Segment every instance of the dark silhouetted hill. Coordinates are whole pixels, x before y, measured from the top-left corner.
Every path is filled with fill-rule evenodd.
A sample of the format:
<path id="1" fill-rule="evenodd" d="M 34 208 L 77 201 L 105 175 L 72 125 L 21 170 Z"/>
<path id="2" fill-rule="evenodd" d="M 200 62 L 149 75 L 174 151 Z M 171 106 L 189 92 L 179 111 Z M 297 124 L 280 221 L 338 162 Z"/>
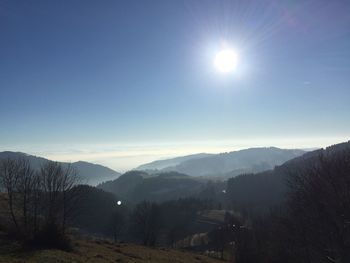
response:
<path id="1" fill-rule="evenodd" d="M 335 145 L 326 148 L 308 152 L 303 155 L 290 160 L 279 166 L 277 166 L 272 170 L 262 172 L 254 174 L 243 174 L 229 179 L 227 183 L 227 199 L 230 206 L 235 209 L 249 213 L 264 212 L 268 212 L 270 208 L 281 203 L 285 200 L 288 188 L 289 178 L 290 174 L 300 173 L 317 165 L 321 154 L 326 156 L 333 155 L 331 156 L 341 155 L 350 150 L 350 141 L 348 142 Z"/>
<path id="2" fill-rule="evenodd" d="M 149 178 L 145 172 L 137 171 L 131 171 L 122 175 L 117 179 L 100 184 L 97 187 L 105 191 L 110 192 L 134 202 L 138 202 L 143 200 L 154 201 L 164 201 L 191 196 L 200 191 L 204 185 L 204 181 L 187 175 L 175 172 L 168 172 L 160 173 Z"/>

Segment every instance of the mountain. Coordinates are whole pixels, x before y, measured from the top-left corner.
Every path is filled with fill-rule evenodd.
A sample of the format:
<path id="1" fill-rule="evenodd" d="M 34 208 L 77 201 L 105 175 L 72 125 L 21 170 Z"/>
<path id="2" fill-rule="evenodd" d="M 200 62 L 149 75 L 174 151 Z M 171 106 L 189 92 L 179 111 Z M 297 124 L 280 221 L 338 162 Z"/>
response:
<path id="1" fill-rule="evenodd" d="M 200 154 L 196 154 L 178 157 L 162 160 L 158 160 L 145 164 L 139 166 L 134 170 L 145 170 L 143 171 L 152 170 L 161 170 L 170 167 L 176 166 L 185 161 L 203 158 L 206 157 L 210 156 L 213 154 L 202 153 L 198 153 Z"/>
<path id="2" fill-rule="evenodd" d="M 81 161 L 71 163 L 71 165 L 77 172 L 83 184 L 96 185 L 102 182 L 117 178 L 121 174 L 109 168 L 104 166 Z M 44 158 L 35 156 L 20 152 L 14 152 L 6 151 L 4 152 L 0 152 L 0 159 L 8 159 L 6 158 L 15 159 L 27 159 L 35 170 L 39 170 L 42 165 L 49 160 Z M 70 163 L 60 162 L 65 167 Z"/>
<path id="3" fill-rule="evenodd" d="M 79 161 L 71 164 L 78 172 L 81 177 L 82 177 L 83 183 L 89 184 L 94 186 L 102 182 L 114 179 L 120 176 L 120 173 L 117 172 L 107 167 L 100 165 L 87 162 Z"/>
<path id="4" fill-rule="evenodd" d="M 290 181 L 290 174 L 302 173 L 311 169 L 319 165 L 320 157 L 336 159 L 343 156 L 350 156 L 350 141 L 344 143 L 333 145 L 326 148 L 317 150 L 303 154 L 303 155 L 292 159 L 279 166 L 277 166 L 272 170 L 262 172 L 254 174 L 247 174 L 234 177 L 227 181 L 226 197 L 228 198 L 230 204 L 236 210 L 248 212 L 268 212 L 270 208 L 281 203 L 285 198 L 288 191 L 288 184 Z"/>
<path id="5" fill-rule="evenodd" d="M 117 179 L 100 184 L 96 187 L 105 191 L 110 192 L 135 203 L 145 200 L 161 202 L 169 200 L 173 200 L 190 196 L 200 192 L 205 186 L 206 181 L 183 174 L 175 172 L 166 172 L 160 173 L 152 177 L 147 177 L 147 174 L 141 171 L 129 171 L 122 175 Z"/>
<path id="6" fill-rule="evenodd" d="M 145 168 L 154 168 L 156 167 L 162 171 L 174 171 L 194 176 L 219 176 L 227 178 L 244 173 L 254 173 L 272 169 L 276 166 L 280 165 L 289 160 L 302 155 L 306 151 L 295 149 L 281 149 L 274 147 L 270 147 L 268 148 L 253 148 L 225 153 L 215 154 L 203 154 L 193 155 L 166 160 L 158 161 L 139 166 L 137 169 L 141 170 L 145 170 Z"/>
<path id="7" fill-rule="evenodd" d="M 25 159 L 29 161 L 33 169 L 34 168 L 36 170 L 40 169 L 40 168 L 45 162 L 50 161 L 44 158 L 35 156 L 20 152 L 3 151 L 5 152 L 0 152 L 0 160 L 3 159 Z"/>
<path id="8" fill-rule="evenodd" d="M 96 186 L 99 188 L 107 192 L 110 192 L 121 196 L 126 197 L 135 189 L 137 185 L 141 184 L 143 181 L 145 176 L 147 176 L 147 173 L 139 171 L 130 171 L 123 174 L 116 179 L 104 182 Z"/>

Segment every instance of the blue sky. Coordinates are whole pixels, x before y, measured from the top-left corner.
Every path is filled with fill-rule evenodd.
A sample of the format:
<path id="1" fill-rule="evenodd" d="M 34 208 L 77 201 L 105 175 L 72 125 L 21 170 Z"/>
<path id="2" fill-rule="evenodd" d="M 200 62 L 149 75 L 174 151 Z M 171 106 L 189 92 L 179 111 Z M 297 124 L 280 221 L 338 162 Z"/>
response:
<path id="1" fill-rule="evenodd" d="M 350 136 L 350 86 L 350 3 L 346 1 L 274 1 L 77 1 L 8 1 L 0 0 L 0 150 L 16 150 L 44 156 L 54 159 L 75 161 L 81 159 L 107 165 L 119 170 L 125 170 L 143 162 L 165 157 L 198 152 L 218 152 L 256 146 L 275 146 L 293 148 L 317 147 L 348 140 Z M 236 71 L 225 75 L 218 72 L 213 65 L 214 56 L 225 45 L 235 48 L 239 55 L 239 63 Z"/>

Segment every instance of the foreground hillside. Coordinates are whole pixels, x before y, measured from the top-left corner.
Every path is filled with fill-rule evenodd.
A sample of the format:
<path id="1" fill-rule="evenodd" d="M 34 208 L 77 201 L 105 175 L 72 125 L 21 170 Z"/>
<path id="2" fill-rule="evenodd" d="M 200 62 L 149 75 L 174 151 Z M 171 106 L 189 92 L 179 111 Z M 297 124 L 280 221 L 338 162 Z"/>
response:
<path id="1" fill-rule="evenodd" d="M 154 263 L 161 262 L 187 263 L 198 262 L 211 263 L 224 262 L 198 254 L 172 249 L 152 248 L 131 244 L 115 244 L 111 242 L 103 240 L 81 240 L 74 242 L 75 249 L 71 252 L 67 252 L 59 250 L 50 250 L 24 251 L 17 246 L 9 244 L 0 240 L 0 262 L 13 263 L 18 263 L 22 262 L 31 263 L 56 263 L 74 262 L 78 263 L 93 262 L 99 263 L 110 262 L 133 262 L 137 263 L 150 262 Z"/>

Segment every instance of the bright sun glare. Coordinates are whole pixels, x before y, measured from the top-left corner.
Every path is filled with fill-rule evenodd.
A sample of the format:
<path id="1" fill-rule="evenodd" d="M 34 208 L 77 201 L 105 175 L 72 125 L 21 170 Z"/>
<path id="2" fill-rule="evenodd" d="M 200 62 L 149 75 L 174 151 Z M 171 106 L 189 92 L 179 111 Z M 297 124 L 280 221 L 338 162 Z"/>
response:
<path id="1" fill-rule="evenodd" d="M 237 68 L 238 60 L 238 54 L 233 50 L 229 49 L 225 49 L 218 52 L 215 57 L 214 64 L 217 70 L 223 73 L 228 73 L 233 71 Z"/>

